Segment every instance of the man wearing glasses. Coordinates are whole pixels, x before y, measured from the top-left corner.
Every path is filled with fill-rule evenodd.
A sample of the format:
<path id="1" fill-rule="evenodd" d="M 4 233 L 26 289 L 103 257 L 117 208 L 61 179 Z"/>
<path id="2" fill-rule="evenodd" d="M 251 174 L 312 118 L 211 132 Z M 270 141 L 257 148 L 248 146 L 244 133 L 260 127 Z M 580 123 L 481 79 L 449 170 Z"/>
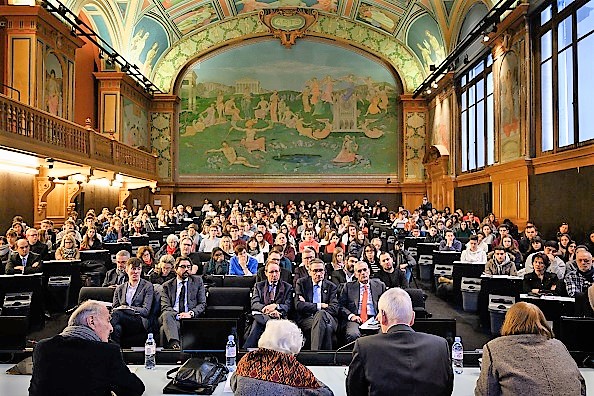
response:
<path id="1" fill-rule="evenodd" d="M 203 272 L 203 267 L 202 262 L 200 258 L 200 254 L 196 252 L 192 252 L 193 244 L 191 237 L 183 237 L 180 242 L 180 256 L 183 257 L 188 258 L 193 264 L 191 272 L 192 275 L 201 275 Z"/>
<path id="2" fill-rule="evenodd" d="M 193 263 L 188 257 L 177 257 L 175 265 L 176 278 L 169 280 L 163 284 L 163 291 L 161 295 L 161 303 L 162 313 L 160 319 L 168 344 L 169 348 L 176 350 L 181 350 L 180 337 L 180 320 L 190 318 L 197 317 L 205 311 L 206 304 L 205 288 L 201 277 L 190 275 Z"/>
<path id="3" fill-rule="evenodd" d="M 266 280 L 255 284 L 252 293 L 251 306 L 253 321 L 249 334 L 244 344 L 244 348 L 253 348 L 257 347 L 258 341 L 264 330 L 268 320 L 286 318 L 291 306 L 291 300 L 293 292 L 293 287 L 288 283 L 280 280 L 280 267 L 278 263 L 268 260 L 265 267 Z"/>
<path id="4" fill-rule="evenodd" d="M 108 287 L 115 288 L 119 285 L 123 284 L 128 281 L 128 276 L 126 272 L 126 263 L 130 257 L 130 253 L 126 250 L 120 250 L 116 255 L 116 268 L 107 271 L 106 276 L 103 283 L 102 287 Z"/>
<path id="5" fill-rule="evenodd" d="M 311 350 L 332 350 L 332 337 L 337 328 L 337 322 L 336 318 L 339 311 L 337 296 L 337 286 L 325 278 L 325 266 L 323 261 L 319 259 L 314 259 L 310 261 L 309 270 L 309 277 L 298 279 L 295 292 L 295 308 L 297 312 L 297 323 L 304 332 L 310 332 Z"/>
<path id="6" fill-rule="evenodd" d="M 295 286 L 297 282 L 300 278 L 305 278 L 309 276 L 309 267 L 311 260 L 317 257 L 317 253 L 313 248 L 309 247 L 305 247 L 303 250 L 301 259 L 302 259 L 301 265 L 296 268 L 294 277 L 293 282 Z"/>
<path id="7" fill-rule="evenodd" d="M 386 288 L 385 284 L 378 279 L 370 279 L 370 272 L 368 264 L 363 261 L 359 261 L 354 266 L 356 282 L 345 283 L 339 299 L 340 308 L 342 317 L 346 320 L 345 339 L 348 344 L 361 336 L 359 326 L 364 323 L 370 318 L 374 317 L 378 312 L 378 301 L 381 295 L 385 292 Z"/>

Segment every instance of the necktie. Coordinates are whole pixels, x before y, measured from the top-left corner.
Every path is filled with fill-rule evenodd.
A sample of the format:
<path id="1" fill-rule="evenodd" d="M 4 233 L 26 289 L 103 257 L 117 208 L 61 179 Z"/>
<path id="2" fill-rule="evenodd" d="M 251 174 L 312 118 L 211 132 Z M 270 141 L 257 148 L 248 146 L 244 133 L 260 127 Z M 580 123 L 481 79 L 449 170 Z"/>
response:
<path id="1" fill-rule="evenodd" d="M 275 292 L 276 284 L 271 284 L 269 294 L 269 296 L 271 303 L 275 300 Z"/>
<path id="2" fill-rule="evenodd" d="M 317 284 L 314 285 L 313 299 L 313 303 L 318 304 L 316 303 L 321 303 L 320 286 Z"/>
<path id="3" fill-rule="evenodd" d="M 364 289 L 363 293 L 362 298 L 361 312 L 360 317 L 363 322 L 366 322 L 368 318 L 367 313 L 368 293 L 368 285 L 364 285 Z"/>
<path id="4" fill-rule="evenodd" d="M 22 260 L 22 266 L 25 267 L 27 262 L 27 257 L 23 257 Z"/>
<path id="5" fill-rule="evenodd" d="M 182 284 L 180 291 L 178 307 L 178 312 L 186 312 L 186 292 L 185 281 L 183 281 Z"/>

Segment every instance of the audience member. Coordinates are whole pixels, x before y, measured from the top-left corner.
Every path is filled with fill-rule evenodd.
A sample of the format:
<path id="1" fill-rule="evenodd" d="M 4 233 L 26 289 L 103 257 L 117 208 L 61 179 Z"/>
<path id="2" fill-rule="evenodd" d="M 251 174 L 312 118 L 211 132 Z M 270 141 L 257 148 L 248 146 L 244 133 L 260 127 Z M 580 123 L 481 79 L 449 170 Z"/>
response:
<path id="1" fill-rule="evenodd" d="M 230 263 L 225 257 L 224 253 L 221 248 L 216 247 L 212 250 L 210 259 L 206 265 L 203 272 L 204 275 L 225 275 L 229 274 Z M 243 245 L 237 245 L 240 246 L 245 246 Z"/>
<path id="2" fill-rule="evenodd" d="M 206 306 L 206 297 L 205 288 L 201 277 L 190 274 L 192 266 L 192 262 L 188 258 L 182 257 L 178 257 L 175 262 L 175 266 L 176 278 L 169 280 L 163 284 L 163 291 L 161 294 L 161 315 L 159 320 L 162 326 L 169 348 L 176 350 L 181 350 L 180 337 L 180 321 L 183 319 L 197 317 L 204 313 Z"/>
<path id="3" fill-rule="evenodd" d="M 460 261 L 464 262 L 483 263 L 487 263 L 487 256 L 484 250 L 478 250 L 478 237 L 474 235 L 469 238 L 469 239 L 465 249 L 461 255 Z"/>
<path id="4" fill-rule="evenodd" d="M 94 395 L 105 395 L 111 392 L 127 396 L 143 395 L 145 388 L 141 380 L 131 372 L 124 362 L 118 345 L 108 343 L 109 334 L 113 330 L 109 320 L 110 315 L 108 310 L 102 303 L 90 300 L 81 304 L 71 315 L 66 328 L 59 335 L 40 341 L 35 347 L 33 353 L 33 373 L 29 389 L 29 395 L 35 396 L 48 395 L 77 396 L 81 394 Z"/>
<path id="5" fill-rule="evenodd" d="M 293 285 L 296 285 L 297 280 L 301 278 L 306 278 L 309 274 L 309 264 L 313 259 L 317 257 L 317 252 L 313 248 L 309 247 L 305 247 L 301 255 L 302 255 L 301 260 L 301 264 L 296 268 L 294 272 Z"/>
<path id="6" fill-rule="evenodd" d="M 488 275 L 510 275 L 514 276 L 517 275 L 517 271 L 514 262 L 510 260 L 509 255 L 505 252 L 505 248 L 501 245 L 496 245 L 494 249 L 492 258 L 487 261 L 484 272 Z"/>
<path id="7" fill-rule="evenodd" d="M 301 395 L 318 396 L 332 396 L 333 392 L 325 385 L 315 378 L 314 374 L 294 357 L 300 351 L 303 344 L 303 335 L 297 326 L 292 322 L 283 319 L 268 322 L 264 331 L 258 342 L 259 349 L 246 353 L 238 363 L 237 368 L 230 379 L 231 387 L 235 396 L 270 395 L 297 396 Z"/>
<path id="8" fill-rule="evenodd" d="M 553 334 L 541 310 L 535 305 L 524 302 L 518 302 L 508 310 L 501 331 L 501 336 L 487 343 L 483 349 L 483 358 L 481 370 L 475 389 L 475 395 L 586 395 L 586 384 L 575 362 L 565 347 L 560 341 L 553 338 Z"/>
<path id="9" fill-rule="evenodd" d="M 101 236 L 97 234 L 97 230 L 95 226 L 91 224 L 85 231 L 82 240 L 80 244 L 80 250 L 101 250 L 103 247 Z"/>
<path id="10" fill-rule="evenodd" d="M 126 250 L 120 250 L 116 255 L 116 268 L 107 271 L 102 287 L 115 287 L 124 283 L 128 281 L 128 276 L 126 272 L 126 263 L 130 257 L 130 253 Z"/>
<path id="11" fill-rule="evenodd" d="M 592 264 L 592 254 L 588 251 L 584 249 L 579 249 L 576 254 L 576 260 L 577 270 L 567 274 L 564 280 L 567 292 L 570 297 L 574 297 L 576 293 L 586 292 L 591 285 L 594 284 L 594 268 Z"/>
<path id="12" fill-rule="evenodd" d="M 154 271 L 156 267 L 157 261 L 156 261 L 154 252 L 151 246 L 140 246 L 137 251 L 136 257 L 142 260 L 142 273 L 145 278 L 150 276 Z"/>
<path id="13" fill-rule="evenodd" d="M 561 258 L 556 255 L 557 251 L 557 242 L 553 240 L 545 242 L 544 247 L 543 253 L 547 256 L 549 261 L 549 265 L 546 271 L 556 274 L 559 280 L 563 280 L 565 276 L 566 270 L 566 265 Z M 527 257 L 525 264 L 525 272 L 526 274 L 530 273 L 534 271 L 533 266 L 533 259 L 537 253 L 534 253 Z"/>
<path id="14" fill-rule="evenodd" d="M 253 348 L 257 346 L 258 341 L 264 330 L 266 324 L 269 320 L 286 318 L 291 306 L 291 301 L 293 293 L 293 287 L 288 283 L 280 280 L 280 266 L 276 263 L 272 262 L 268 262 L 265 267 L 267 280 L 256 283 L 252 291 L 251 308 L 253 319 L 248 337 L 245 341 L 244 348 Z"/>
<path id="15" fill-rule="evenodd" d="M 48 245 L 44 243 L 39 240 L 39 232 L 34 228 L 29 228 L 26 232 L 26 239 L 29 241 L 30 251 L 39 255 L 42 261 L 49 259 L 49 250 Z"/>
<path id="16" fill-rule="evenodd" d="M 401 288 L 394 288 L 385 292 L 379 299 L 377 315 L 381 328 L 381 334 L 358 338 L 354 346 L 352 360 L 350 364 L 346 382 L 347 395 L 357 396 L 368 395 L 448 395 L 452 393 L 454 380 L 448 343 L 444 338 L 415 331 L 411 328 L 415 317 L 410 296 Z"/>
<path id="17" fill-rule="evenodd" d="M 161 285 L 167 281 L 176 277 L 176 273 L 172 270 L 175 264 L 175 258 L 170 255 L 165 255 L 160 258 L 155 270 L 150 273 L 149 278 L 150 283 L 154 285 Z"/>
<path id="18" fill-rule="evenodd" d="M 348 344 L 361 336 L 359 326 L 364 323 L 370 318 L 374 317 L 378 312 L 377 304 L 380 297 L 386 289 L 385 284 L 378 279 L 370 279 L 370 272 L 367 263 L 360 261 L 354 265 L 355 275 L 358 281 L 346 283 L 343 287 L 339 299 L 342 318 L 347 321 L 345 331 L 345 340 Z"/>
<path id="19" fill-rule="evenodd" d="M 126 272 L 128 276 L 128 281 L 116 287 L 114 294 L 111 317 L 111 322 L 113 329 L 111 338 L 116 344 L 120 344 L 122 335 L 129 335 L 146 334 L 149 322 L 149 316 L 153 302 L 153 296 L 154 292 L 152 284 L 146 280 L 141 278 L 142 272 L 143 262 L 140 258 L 134 257 L 128 260 L 126 264 Z"/>
<path id="20" fill-rule="evenodd" d="M 337 328 L 337 320 L 339 309 L 337 297 L 337 286 L 325 278 L 325 266 L 322 260 L 318 259 L 314 259 L 310 261 L 309 270 L 309 277 L 299 279 L 296 284 L 295 293 L 295 308 L 297 315 L 297 323 L 301 329 L 311 334 L 311 350 L 332 350 L 332 340 Z"/>
<path id="21" fill-rule="evenodd" d="M 202 275 L 203 271 L 203 266 L 201 258 L 199 253 L 192 251 L 193 245 L 191 237 L 185 236 L 180 239 L 179 245 L 180 253 L 180 257 L 184 257 L 189 259 L 192 263 L 191 275 Z"/>
<path id="22" fill-rule="evenodd" d="M 440 241 L 438 251 L 454 251 L 459 252 L 462 250 L 462 246 L 461 242 L 456 239 L 454 233 L 451 229 L 445 230 L 445 236 L 444 240 Z"/>
<path id="23" fill-rule="evenodd" d="M 331 273 L 330 278 L 331 281 L 340 288 L 347 282 L 356 281 L 354 270 L 354 265 L 359 261 L 357 257 L 353 255 L 348 255 L 343 268 L 338 270 L 335 270 Z"/>
<path id="24" fill-rule="evenodd" d="M 258 265 L 258 261 L 247 253 L 246 247 L 242 245 L 238 245 L 235 249 L 235 256 L 231 258 L 230 263 L 229 271 L 229 275 L 249 276 L 257 274 Z"/>
<path id="25" fill-rule="evenodd" d="M 547 271 L 550 266 L 549 256 L 542 252 L 533 254 L 532 259 L 533 271 L 524 275 L 523 290 L 526 293 L 530 292 L 535 293 L 553 293 L 557 294 L 557 289 L 559 282 L 557 275 L 553 272 L 549 272 Z"/>
<path id="26" fill-rule="evenodd" d="M 76 240 L 72 234 L 68 234 L 63 236 L 61 240 L 60 245 L 55 252 L 55 256 L 56 260 L 76 260 L 80 259 L 80 254 L 79 250 L 76 246 Z"/>
<path id="27" fill-rule="evenodd" d="M 18 239 L 16 243 L 16 252 L 10 254 L 5 267 L 5 275 L 22 274 L 30 274 L 42 272 L 42 264 L 41 257 L 37 254 L 30 252 L 30 247 L 27 239 Z"/>
<path id="28" fill-rule="evenodd" d="M 217 225 L 212 225 L 208 227 L 208 236 L 202 239 L 200 245 L 198 249 L 199 252 L 205 252 L 210 253 L 215 247 L 219 247 L 220 242 L 220 238 L 217 237 Z"/>
<path id="29" fill-rule="evenodd" d="M 155 255 L 157 259 L 166 254 L 171 255 L 176 258 L 180 256 L 179 239 L 175 234 L 169 234 L 166 238 L 166 242 L 158 251 Z"/>
<path id="30" fill-rule="evenodd" d="M 405 288 L 409 288 L 409 283 L 406 278 L 405 271 L 398 267 L 394 268 L 394 260 L 392 256 L 389 252 L 381 252 L 379 257 L 379 261 L 382 268 L 375 276 L 376 278 L 380 280 L 385 284 L 386 288 L 391 288 L 396 287 Z"/>

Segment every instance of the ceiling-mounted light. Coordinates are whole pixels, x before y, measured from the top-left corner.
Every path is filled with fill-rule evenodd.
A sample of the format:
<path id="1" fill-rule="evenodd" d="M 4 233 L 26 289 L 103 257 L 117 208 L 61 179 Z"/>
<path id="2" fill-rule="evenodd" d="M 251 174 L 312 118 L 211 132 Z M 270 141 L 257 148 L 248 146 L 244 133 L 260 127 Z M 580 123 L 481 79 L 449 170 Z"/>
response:
<path id="1" fill-rule="evenodd" d="M 488 42 L 490 39 L 489 35 L 488 34 L 484 34 L 483 39 L 484 42 Z"/>
<path id="2" fill-rule="evenodd" d="M 434 81 L 433 83 L 432 81 L 431 87 L 435 89 L 439 88 L 438 87 L 438 84 Z"/>
<path id="3" fill-rule="evenodd" d="M 432 93 L 432 90 L 431 89 L 427 89 L 426 91 L 426 95 L 427 93 L 428 95 Z"/>

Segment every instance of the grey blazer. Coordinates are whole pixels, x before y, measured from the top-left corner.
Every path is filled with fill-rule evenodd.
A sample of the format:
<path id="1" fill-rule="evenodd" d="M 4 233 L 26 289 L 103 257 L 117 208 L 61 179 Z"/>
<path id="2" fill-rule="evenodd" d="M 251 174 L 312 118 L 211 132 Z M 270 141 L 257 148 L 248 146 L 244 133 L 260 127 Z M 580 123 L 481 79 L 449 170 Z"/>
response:
<path id="1" fill-rule="evenodd" d="M 341 315 L 344 319 L 348 320 L 349 314 L 359 315 L 358 309 L 360 296 L 360 281 L 350 282 L 344 284 L 339 300 Z M 385 284 L 378 279 L 371 278 L 369 281 L 373 304 L 376 312 L 378 312 L 378 302 L 381 295 L 385 292 L 386 288 Z"/>
<path id="2" fill-rule="evenodd" d="M 206 299 L 205 288 L 201 277 L 193 275 L 188 277 L 187 290 L 187 303 L 188 309 L 194 312 L 194 316 L 196 317 L 200 315 L 205 311 L 206 305 Z M 174 308 L 177 292 L 177 277 L 168 281 L 163 284 L 163 291 L 161 295 L 161 312 L 170 311 L 175 311 Z"/>
<path id="3" fill-rule="evenodd" d="M 131 305 L 129 307 L 140 315 L 145 329 L 148 328 L 148 318 L 152 307 L 154 291 L 153 285 L 149 282 L 141 278 L 135 293 L 133 296 Z M 126 300 L 126 293 L 129 283 L 130 282 L 126 282 L 117 286 L 114 293 L 113 302 L 113 308 L 117 308 L 118 306 L 127 305 Z"/>

